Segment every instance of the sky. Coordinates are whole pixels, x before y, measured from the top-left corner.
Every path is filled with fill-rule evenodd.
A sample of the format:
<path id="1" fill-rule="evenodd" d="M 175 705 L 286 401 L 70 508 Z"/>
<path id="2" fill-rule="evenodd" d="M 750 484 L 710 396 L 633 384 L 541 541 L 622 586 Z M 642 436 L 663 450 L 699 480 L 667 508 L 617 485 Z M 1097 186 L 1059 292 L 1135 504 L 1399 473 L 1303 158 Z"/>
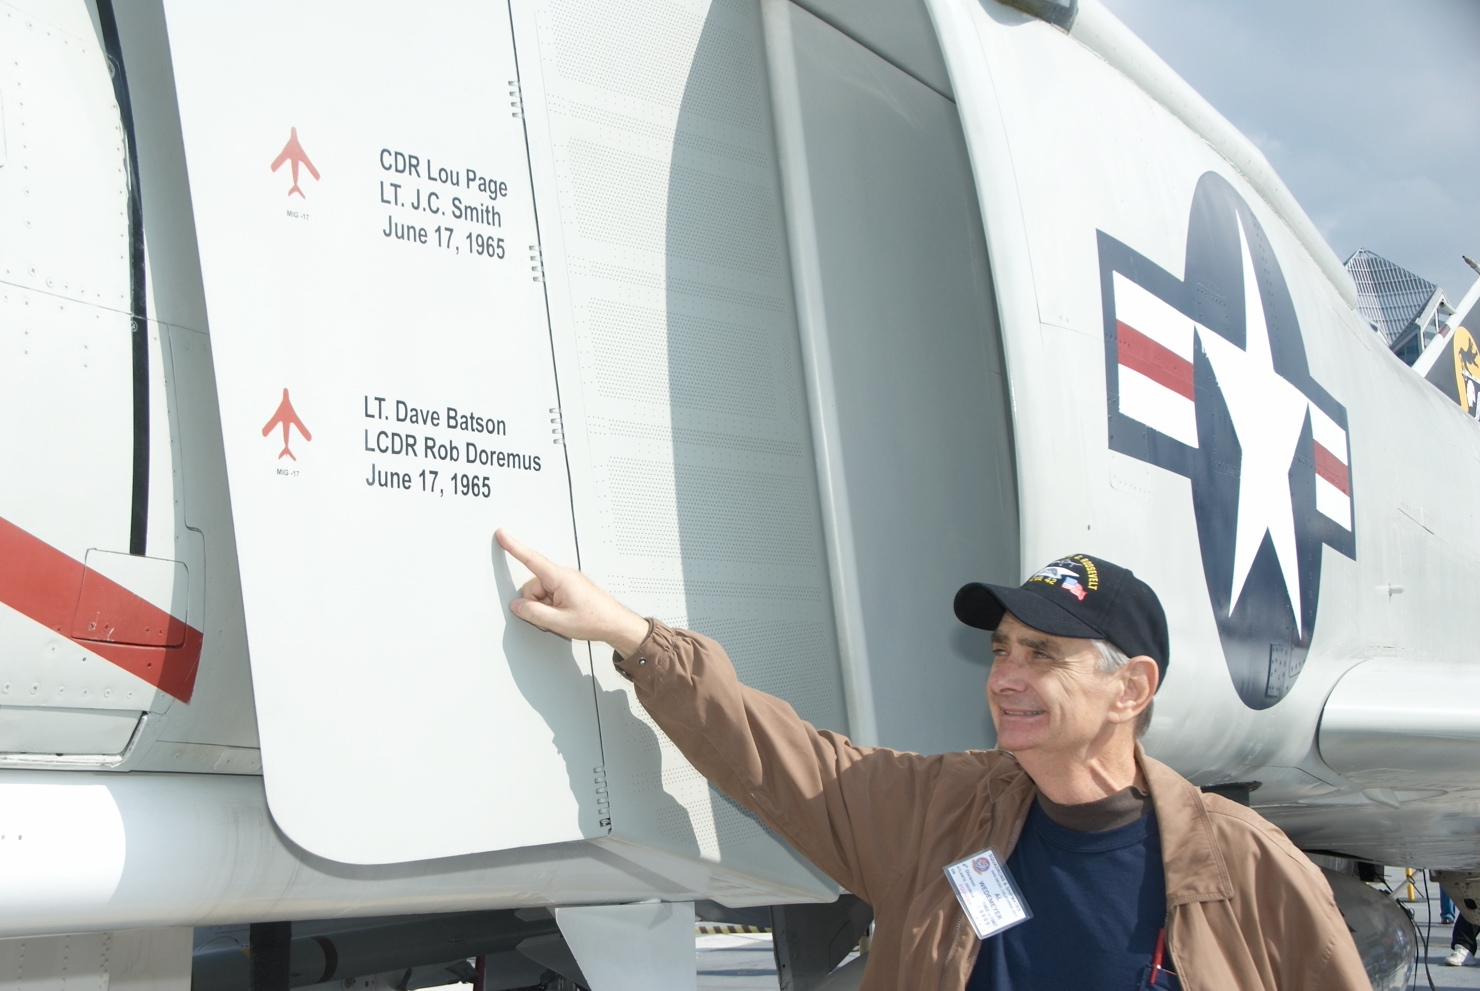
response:
<path id="1" fill-rule="evenodd" d="M 1454 302 L 1476 278 L 1460 254 L 1480 260 L 1480 0 L 1103 0 L 1106 6 L 1261 149 L 1342 261 L 1363 246 L 1442 286 Z"/>

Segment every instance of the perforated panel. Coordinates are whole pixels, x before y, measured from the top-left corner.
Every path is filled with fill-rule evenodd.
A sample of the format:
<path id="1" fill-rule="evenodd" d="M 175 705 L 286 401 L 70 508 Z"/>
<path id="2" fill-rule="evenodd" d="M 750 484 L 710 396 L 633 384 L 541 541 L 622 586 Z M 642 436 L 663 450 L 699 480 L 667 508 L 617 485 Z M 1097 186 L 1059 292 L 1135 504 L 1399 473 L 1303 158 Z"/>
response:
<path id="1" fill-rule="evenodd" d="M 541 233 L 557 341 L 564 335 L 579 373 L 561 386 L 584 568 L 638 610 L 709 633 L 728 646 L 743 679 L 791 700 L 817 723 L 846 730 L 835 634 L 778 186 L 758 7 L 749 1 L 551 0 L 539 5 L 531 27 L 541 55 L 538 66 L 521 65 L 531 136 L 547 135 L 554 196 L 543 196 Z M 686 857 L 721 861 L 726 868 L 816 885 L 758 824 L 720 800 L 635 706 L 625 683 L 598 657 L 603 744 L 615 835 Z"/>
<path id="2" fill-rule="evenodd" d="M 708 411 L 722 415 L 773 416 L 778 401 L 772 356 L 764 330 L 751 324 L 680 315 L 598 298 L 589 303 L 589 339 L 596 381 L 603 396 L 620 402 L 635 400 Z M 653 363 L 653 355 L 667 353 L 667 369 Z"/>
<path id="3" fill-rule="evenodd" d="M 950 609 L 956 589 L 970 580 L 1017 582 L 1018 534 L 1010 411 L 979 207 L 954 103 L 812 15 L 792 6 L 790 20 L 829 355 L 833 379 L 838 445 L 831 453 L 848 492 L 862 626 L 877 712 L 878 743 L 927 753 L 987 746 L 993 739 L 982 690 L 991 657 L 988 635 L 961 626 Z"/>
<path id="4" fill-rule="evenodd" d="M 836 717 L 837 689 L 834 672 L 809 661 L 833 649 L 833 631 L 830 624 L 822 621 L 776 621 L 764 616 L 699 616 L 690 621 L 725 645 L 738 667 L 744 670 L 746 682 L 754 687 L 772 694 L 784 695 L 802 717 L 822 727 L 830 727 Z"/>

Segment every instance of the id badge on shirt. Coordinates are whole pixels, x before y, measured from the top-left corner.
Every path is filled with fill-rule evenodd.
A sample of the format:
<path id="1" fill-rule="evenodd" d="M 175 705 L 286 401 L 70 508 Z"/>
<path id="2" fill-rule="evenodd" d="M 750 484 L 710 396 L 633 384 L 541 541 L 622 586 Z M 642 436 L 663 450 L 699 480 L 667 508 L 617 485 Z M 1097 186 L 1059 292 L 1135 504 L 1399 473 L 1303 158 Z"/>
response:
<path id="1" fill-rule="evenodd" d="M 984 939 L 1028 920 L 1032 915 L 1010 874 L 992 850 L 984 850 L 945 867 L 944 871 L 977 937 Z"/>

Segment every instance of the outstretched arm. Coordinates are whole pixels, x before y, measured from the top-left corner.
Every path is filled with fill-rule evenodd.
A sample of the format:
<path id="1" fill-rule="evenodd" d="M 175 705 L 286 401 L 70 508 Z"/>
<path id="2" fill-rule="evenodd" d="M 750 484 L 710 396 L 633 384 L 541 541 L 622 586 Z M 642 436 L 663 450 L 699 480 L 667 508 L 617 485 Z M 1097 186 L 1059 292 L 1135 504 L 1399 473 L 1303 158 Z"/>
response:
<path id="1" fill-rule="evenodd" d="M 784 701 L 743 685 L 721 646 L 699 634 L 651 623 L 615 600 L 573 568 L 558 566 L 501 530 L 495 534 L 501 546 L 535 574 L 510 606 L 517 616 L 538 627 L 571 638 L 608 642 L 622 658 L 618 669 L 632 681 L 637 699 L 669 738 L 708 780 L 757 814 L 840 884 L 872 903 L 905 872 L 910 860 L 900 852 L 917 849 L 942 765 L 941 759 L 855 746 L 843 736 L 809 725 Z M 949 815 L 975 815 L 958 802 Z M 982 773 L 974 764 L 966 770 L 975 781 Z"/>
<path id="2" fill-rule="evenodd" d="M 510 609 L 520 618 L 541 629 L 574 639 L 605 642 L 624 657 L 630 656 L 649 634 L 648 621 L 617 601 L 576 569 L 555 564 L 534 549 L 525 546 L 500 527 L 494 534 L 501 547 L 527 567 L 535 576 L 521 587 L 519 596 L 510 605 Z"/>

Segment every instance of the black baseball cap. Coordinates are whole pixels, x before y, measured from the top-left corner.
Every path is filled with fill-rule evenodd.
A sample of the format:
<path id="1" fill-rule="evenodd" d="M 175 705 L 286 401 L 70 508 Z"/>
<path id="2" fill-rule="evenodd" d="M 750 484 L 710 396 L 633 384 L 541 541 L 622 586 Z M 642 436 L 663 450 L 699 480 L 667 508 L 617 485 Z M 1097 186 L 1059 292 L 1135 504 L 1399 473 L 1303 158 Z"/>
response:
<path id="1" fill-rule="evenodd" d="M 1029 626 L 1052 635 L 1107 640 L 1129 656 L 1147 655 L 1157 663 L 1163 681 L 1169 661 L 1169 638 L 1165 613 L 1156 593 L 1130 570 L 1099 558 L 1078 554 L 1053 561 L 1016 588 L 974 582 L 961 587 L 954 600 L 954 612 L 963 623 L 980 629 L 995 630 L 1007 611 Z"/>

